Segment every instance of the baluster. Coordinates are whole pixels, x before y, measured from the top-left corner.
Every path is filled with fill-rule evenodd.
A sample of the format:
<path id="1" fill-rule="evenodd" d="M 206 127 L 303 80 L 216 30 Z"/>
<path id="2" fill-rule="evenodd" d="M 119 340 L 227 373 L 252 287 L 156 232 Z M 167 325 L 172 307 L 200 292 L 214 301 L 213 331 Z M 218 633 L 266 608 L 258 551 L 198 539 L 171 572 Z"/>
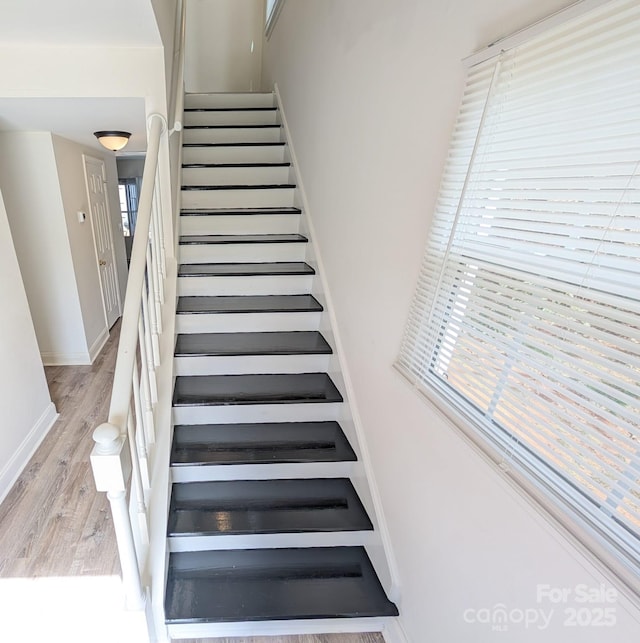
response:
<path id="1" fill-rule="evenodd" d="M 147 298 L 147 307 L 149 326 L 151 331 L 152 347 L 151 355 L 153 356 L 153 363 L 156 368 L 160 363 L 159 336 L 159 325 L 157 317 L 156 305 L 154 291 L 155 293 L 155 277 L 151 255 L 150 246 L 147 246 L 146 271 L 148 287 Z"/>
<path id="2" fill-rule="evenodd" d="M 137 360 L 134 361 L 133 384 L 133 399 L 135 419 L 135 437 L 140 467 L 140 471 L 143 487 L 146 490 L 150 489 L 149 465 L 148 460 L 149 455 L 146 440 L 145 420 L 142 405 L 140 385 L 140 378 Z M 130 412 L 130 420 L 133 421 L 132 416 Z"/>
<path id="3" fill-rule="evenodd" d="M 154 203 L 156 204 L 157 210 L 158 229 L 160 244 L 160 269 L 163 280 L 166 278 L 166 252 L 164 230 L 164 224 L 163 215 L 164 209 L 162 205 L 162 193 L 159 186 L 159 171 L 156 180 L 155 188 L 156 196 Z M 162 297 L 164 302 L 164 291 Z"/>
<path id="4" fill-rule="evenodd" d="M 151 269 L 154 271 L 154 302 L 156 310 L 156 316 L 158 327 L 158 332 L 162 334 L 162 305 L 164 285 L 164 280 L 160 268 L 160 241 L 158 233 L 157 220 L 157 208 L 154 203 L 152 207 L 151 232 L 152 233 L 150 246 L 152 263 Z"/>
<path id="5" fill-rule="evenodd" d="M 126 487 L 130 472 L 130 454 L 123 444 L 127 439 L 116 426 L 106 423 L 97 427 L 92 436 L 96 443 L 91 456 L 97 490 L 106 492 L 110 503 L 118 549 L 127 608 L 131 610 L 143 610 L 145 605 L 145 595 L 143 590 L 128 507 Z"/>
<path id="6" fill-rule="evenodd" d="M 136 506 L 136 514 L 138 521 L 138 534 L 140 541 L 143 545 L 148 545 L 149 541 L 149 534 L 147 518 L 147 513 L 141 469 L 141 460 L 138 443 L 136 437 L 136 428 L 133 416 L 130 412 L 127 419 L 128 439 L 132 463 L 132 479 L 133 483 L 132 492 Z"/>
<path id="7" fill-rule="evenodd" d="M 153 399 L 149 379 L 147 348 L 144 339 L 144 327 L 141 313 L 138 322 L 139 345 L 141 364 L 141 399 L 143 407 L 143 424 L 145 431 L 145 435 L 147 444 L 155 444 L 155 423 L 153 411 Z"/>
<path id="8" fill-rule="evenodd" d="M 153 344 L 152 342 L 148 308 L 148 298 L 143 291 L 142 298 L 142 308 L 143 330 L 144 342 L 146 350 L 146 360 L 143 366 L 146 366 L 148 374 L 151 394 L 151 400 L 152 404 L 156 404 L 158 400 L 157 393 L 157 386 L 154 361 L 151 357 L 153 354 Z"/>

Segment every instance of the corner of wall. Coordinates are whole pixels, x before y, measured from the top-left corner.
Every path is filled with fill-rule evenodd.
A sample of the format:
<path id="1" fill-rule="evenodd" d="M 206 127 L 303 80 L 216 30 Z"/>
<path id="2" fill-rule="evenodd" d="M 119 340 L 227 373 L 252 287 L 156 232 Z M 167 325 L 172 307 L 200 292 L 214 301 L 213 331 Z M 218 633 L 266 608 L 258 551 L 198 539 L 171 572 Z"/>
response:
<path id="1" fill-rule="evenodd" d="M 409 643 L 409 639 L 404 630 L 398 617 L 387 620 L 385 627 L 382 633 L 385 641 L 385 643 Z"/>

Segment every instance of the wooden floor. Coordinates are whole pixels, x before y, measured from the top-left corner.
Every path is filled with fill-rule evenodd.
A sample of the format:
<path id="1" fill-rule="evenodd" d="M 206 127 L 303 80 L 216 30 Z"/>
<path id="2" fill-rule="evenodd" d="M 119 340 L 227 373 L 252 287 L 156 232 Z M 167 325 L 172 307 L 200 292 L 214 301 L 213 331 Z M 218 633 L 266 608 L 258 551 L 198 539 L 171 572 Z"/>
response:
<path id="1" fill-rule="evenodd" d="M 29 578 L 52 576 L 111 575 L 120 573 L 108 499 L 104 493 L 96 493 L 88 457 L 93 446 L 92 433 L 95 427 L 107 418 L 119 330 L 119 323 L 112 329 L 110 339 L 93 366 L 71 366 L 49 367 L 45 369 L 52 399 L 60 415 L 55 424 L 0 507 L 0 578 L 22 577 Z"/>
<path id="2" fill-rule="evenodd" d="M 107 418 L 119 331 L 119 323 L 112 329 L 110 339 L 93 366 L 45 367 L 46 375 L 52 397 L 60 416 L 51 430 L 0 507 L 0 579 L 33 579 L 45 577 L 112 576 L 120 571 L 109 506 L 105 493 L 96 493 L 89 462 L 89 455 L 93 446 L 92 433 L 95 427 Z M 381 634 L 353 634 L 242 638 L 199 639 L 188 643 L 385 643 Z M 28 592 L 34 600 L 33 589 L 29 588 Z M 77 641 L 72 635 L 66 641 Z M 45 594 L 42 600 L 51 601 Z"/>

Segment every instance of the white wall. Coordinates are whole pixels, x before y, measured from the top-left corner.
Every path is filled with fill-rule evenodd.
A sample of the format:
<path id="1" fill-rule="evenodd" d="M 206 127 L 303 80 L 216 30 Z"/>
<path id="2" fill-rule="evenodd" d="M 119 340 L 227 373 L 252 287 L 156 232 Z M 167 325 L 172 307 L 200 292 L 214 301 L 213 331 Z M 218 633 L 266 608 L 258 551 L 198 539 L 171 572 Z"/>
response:
<path id="1" fill-rule="evenodd" d="M 0 406 L 3 416 L 0 426 L 0 502 L 4 498 L 31 455 L 56 418 L 56 410 L 50 398 L 26 296 L 13 244 L 3 199 L 0 193 L 0 320 L 0 363 L 5 367 L 0 370 Z"/>
<path id="2" fill-rule="evenodd" d="M 119 178 L 137 178 L 141 180 L 144 168 L 145 161 L 144 157 L 121 157 L 116 159 L 117 173 Z"/>
<path id="3" fill-rule="evenodd" d="M 151 0 L 159 34 L 164 48 L 164 60 L 165 76 L 167 80 L 166 85 L 167 105 L 171 104 L 172 97 L 169 95 L 171 91 L 171 85 L 174 61 L 174 52 L 176 32 L 176 19 L 178 18 L 177 11 L 180 7 L 181 3 L 174 0 Z M 182 2 L 187 2 L 187 0 L 182 0 Z"/>
<path id="4" fill-rule="evenodd" d="M 0 188 L 3 193 L 9 222 L 42 358 L 47 363 L 83 362 L 88 354 L 88 349 L 66 225 L 51 135 L 44 132 L 2 132 L 0 136 Z"/>
<path id="5" fill-rule="evenodd" d="M 419 398 L 392 369 L 416 279 L 464 78 L 461 59 L 476 49 L 570 3 L 566 0 L 460 0 L 456 3 L 415 0 L 308 0 L 286 3 L 264 52 L 263 87 L 267 91 L 276 80 L 281 92 L 313 218 L 352 381 L 399 570 L 401 623 L 410 643 L 504 641 L 559 643 L 570 641 L 637 641 L 640 634 L 640 612 L 621 596 L 615 604 L 616 628 L 565 627 L 563 610 L 570 606 L 536 602 L 538 583 L 567 588 L 606 582 L 593 565 L 461 438 L 433 408 Z M 491 608 L 500 603 L 512 608 L 556 609 L 547 629 L 511 623 L 507 634 L 492 631 L 490 625 L 464 622 L 465 609 Z"/>
<path id="6" fill-rule="evenodd" d="M 264 0 L 188 0 L 187 12 L 185 66 L 185 86 L 187 92 L 235 92 L 258 91 L 261 83 L 261 55 L 265 15 Z M 253 40 L 254 46 L 253 53 L 250 46 Z"/>
<path id="7" fill-rule="evenodd" d="M 161 46 L 120 47 L 61 46 L 0 46 L 0 68 L 4 69 L 0 81 L 0 97 L 144 97 L 147 115 L 153 112 L 166 113 L 166 93 L 164 77 L 164 55 Z"/>

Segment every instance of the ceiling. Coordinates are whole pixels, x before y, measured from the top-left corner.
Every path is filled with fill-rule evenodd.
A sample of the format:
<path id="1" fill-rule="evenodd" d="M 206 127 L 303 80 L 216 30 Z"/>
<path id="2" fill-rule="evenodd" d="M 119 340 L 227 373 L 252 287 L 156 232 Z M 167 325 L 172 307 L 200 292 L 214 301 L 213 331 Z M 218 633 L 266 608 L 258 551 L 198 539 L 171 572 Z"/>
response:
<path id="1" fill-rule="evenodd" d="M 143 154 L 146 149 L 145 107 L 143 98 L 0 98 L 0 131 L 16 130 L 29 131 L 48 131 L 81 144 L 105 152 L 93 135 L 93 131 L 115 129 L 131 132 L 132 136 L 126 148 L 117 156 Z"/>
<path id="2" fill-rule="evenodd" d="M 94 0 L 0 0 L 0 46 L 32 45 L 49 46 L 105 45 L 112 46 L 161 46 L 161 41 L 154 15 L 151 0 L 110 0 L 106 2 Z"/>

